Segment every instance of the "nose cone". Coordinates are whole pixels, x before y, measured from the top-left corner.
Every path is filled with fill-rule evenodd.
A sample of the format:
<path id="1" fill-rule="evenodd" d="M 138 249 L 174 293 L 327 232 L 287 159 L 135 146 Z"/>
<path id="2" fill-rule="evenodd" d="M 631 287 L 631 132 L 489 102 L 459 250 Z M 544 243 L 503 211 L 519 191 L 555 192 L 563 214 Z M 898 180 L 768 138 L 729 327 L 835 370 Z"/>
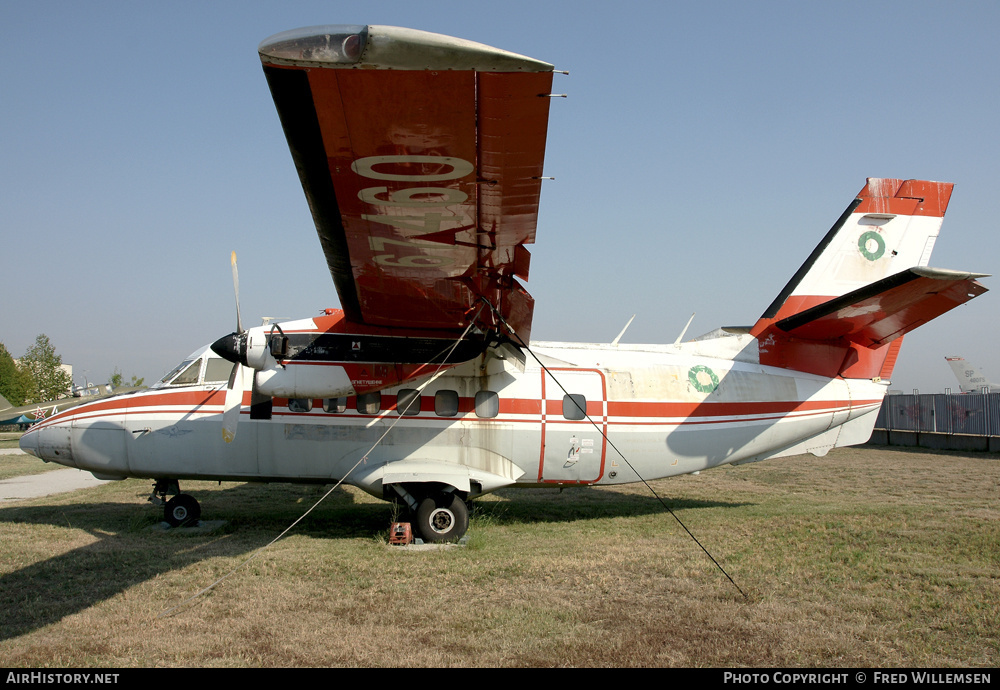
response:
<path id="1" fill-rule="evenodd" d="M 39 434 L 36 432 L 29 431 L 23 434 L 19 442 L 19 446 L 22 451 L 36 457 L 40 458 L 38 447 L 38 440 Z"/>
<path id="2" fill-rule="evenodd" d="M 221 357 L 231 362 L 247 365 L 246 352 L 247 354 L 247 334 L 235 332 L 218 339 L 211 346 L 211 350 Z"/>

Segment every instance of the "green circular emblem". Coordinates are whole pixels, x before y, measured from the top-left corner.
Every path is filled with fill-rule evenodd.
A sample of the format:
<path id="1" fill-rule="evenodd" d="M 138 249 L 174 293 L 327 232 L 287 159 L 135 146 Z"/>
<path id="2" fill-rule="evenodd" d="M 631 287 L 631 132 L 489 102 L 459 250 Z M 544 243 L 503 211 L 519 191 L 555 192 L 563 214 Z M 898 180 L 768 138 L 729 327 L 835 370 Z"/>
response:
<path id="1" fill-rule="evenodd" d="M 879 233 L 872 231 L 867 231 L 860 236 L 858 244 L 861 253 L 868 261 L 874 261 L 880 258 L 885 252 L 885 242 Z"/>
<path id="2" fill-rule="evenodd" d="M 691 368 L 688 373 L 689 382 L 697 390 L 704 393 L 711 393 L 719 386 L 719 378 L 708 366 L 698 365 Z"/>

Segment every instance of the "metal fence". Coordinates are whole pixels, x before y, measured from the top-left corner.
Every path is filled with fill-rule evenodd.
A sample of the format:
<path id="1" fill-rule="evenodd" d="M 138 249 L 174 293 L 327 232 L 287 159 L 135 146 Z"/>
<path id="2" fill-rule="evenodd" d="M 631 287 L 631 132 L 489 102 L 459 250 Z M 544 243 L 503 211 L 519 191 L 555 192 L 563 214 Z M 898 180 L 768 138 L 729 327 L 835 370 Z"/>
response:
<path id="1" fill-rule="evenodd" d="M 982 394 L 890 394 L 884 399 L 875 425 L 877 429 L 995 436 L 1000 435 L 1000 393 Z"/>

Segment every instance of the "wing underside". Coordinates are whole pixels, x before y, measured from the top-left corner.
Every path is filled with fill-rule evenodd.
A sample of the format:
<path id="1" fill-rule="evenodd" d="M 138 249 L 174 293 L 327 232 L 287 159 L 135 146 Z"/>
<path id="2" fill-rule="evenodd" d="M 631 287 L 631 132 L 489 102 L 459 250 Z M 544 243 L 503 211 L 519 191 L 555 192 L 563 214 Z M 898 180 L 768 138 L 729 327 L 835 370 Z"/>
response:
<path id="1" fill-rule="evenodd" d="M 527 279 L 529 258 L 525 245 L 534 242 L 552 77 L 552 65 L 470 42 L 400 28 L 371 27 L 321 27 L 275 36 L 260 45 L 264 69 L 314 220 L 326 259 L 348 320 L 374 326 L 451 330 L 463 330 L 472 319 L 484 330 L 496 327 L 493 307 L 528 341 L 533 301 L 514 276 Z"/>

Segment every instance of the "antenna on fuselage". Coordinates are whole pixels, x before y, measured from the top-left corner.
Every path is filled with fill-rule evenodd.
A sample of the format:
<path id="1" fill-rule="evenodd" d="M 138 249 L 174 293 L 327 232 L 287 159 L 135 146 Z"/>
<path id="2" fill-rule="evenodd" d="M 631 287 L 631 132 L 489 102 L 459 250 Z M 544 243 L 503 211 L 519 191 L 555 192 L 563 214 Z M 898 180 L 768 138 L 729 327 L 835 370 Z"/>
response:
<path id="1" fill-rule="evenodd" d="M 678 346 L 681 342 L 689 327 L 692 322 L 694 317 L 696 313 L 692 313 L 692 314 L 684 328 L 674 342 L 674 346 Z"/>
<path id="2" fill-rule="evenodd" d="M 625 326 L 611 344 L 613 347 L 617 347 L 620 340 L 634 319 L 637 314 L 633 314 L 631 318 L 628 321 Z"/>

